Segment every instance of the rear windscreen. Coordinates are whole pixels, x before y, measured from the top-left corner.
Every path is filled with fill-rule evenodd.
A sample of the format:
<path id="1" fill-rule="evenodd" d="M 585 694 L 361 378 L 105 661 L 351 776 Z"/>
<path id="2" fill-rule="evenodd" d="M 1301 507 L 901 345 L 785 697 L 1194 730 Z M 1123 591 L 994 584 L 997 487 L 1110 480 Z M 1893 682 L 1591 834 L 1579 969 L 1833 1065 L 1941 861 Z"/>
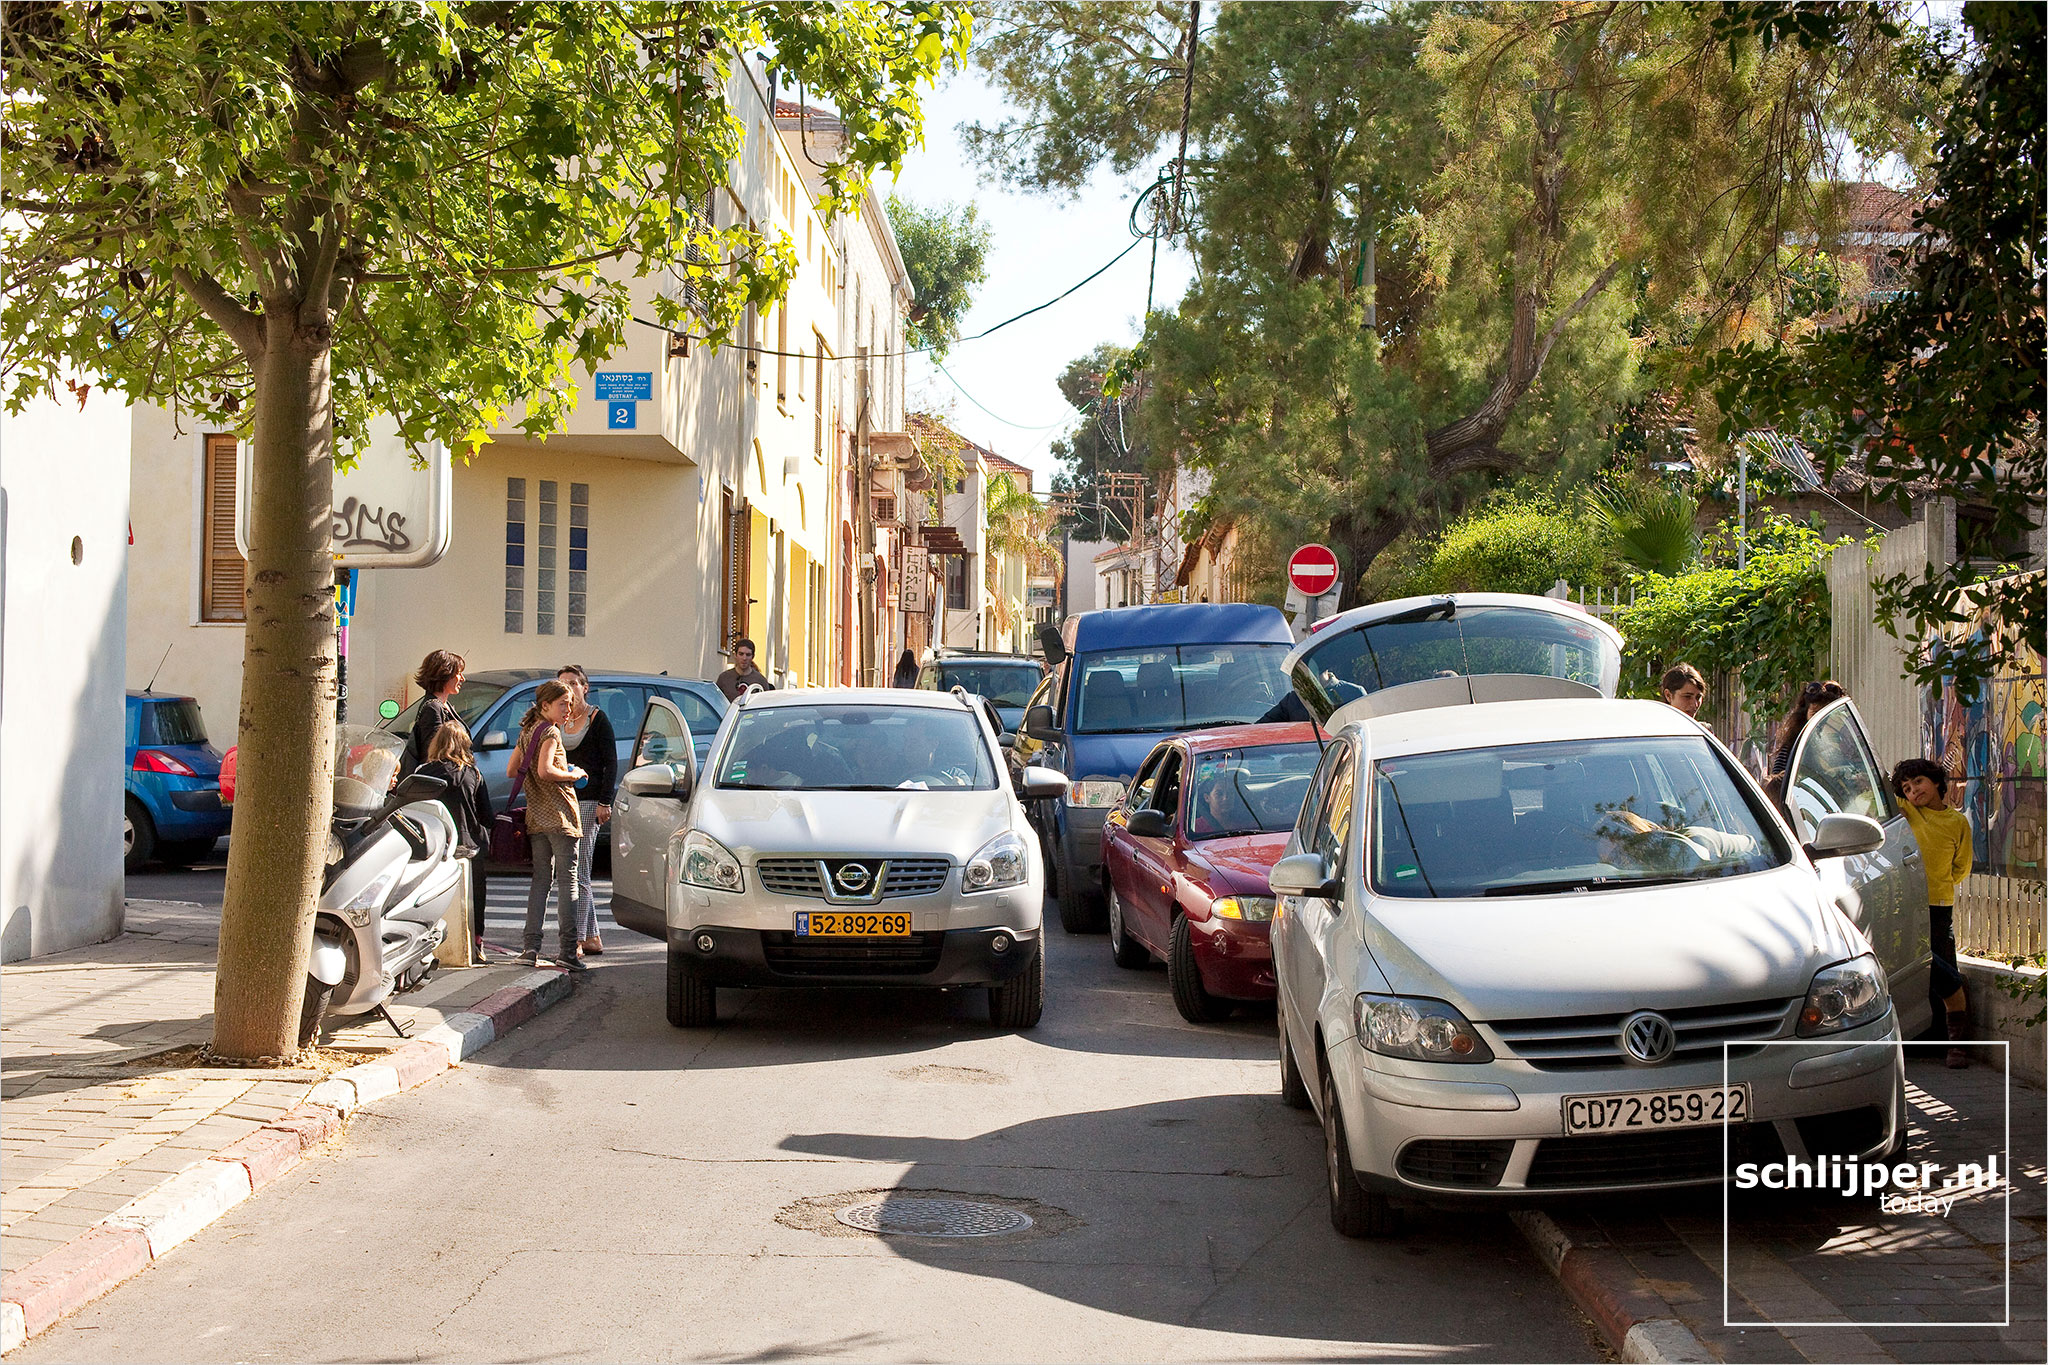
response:
<path id="1" fill-rule="evenodd" d="M 143 709 L 140 742 L 171 746 L 204 744 L 208 740 L 199 704 L 188 698 L 155 702 Z"/>
<path id="2" fill-rule="evenodd" d="M 1610 639 L 1589 621 L 1548 611 L 1498 606 L 1446 607 L 1431 614 L 1416 613 L 1350 629 L 1337 628 L 1297 660 L 1292 677 L 1294 688 L 1318 719 L 1325 720 L 1340 707 L 1369 694 L 1430 678 L 1508 674 L 1547 676 L 1579 682 L 1612 696 L 1620 659 Z"/>

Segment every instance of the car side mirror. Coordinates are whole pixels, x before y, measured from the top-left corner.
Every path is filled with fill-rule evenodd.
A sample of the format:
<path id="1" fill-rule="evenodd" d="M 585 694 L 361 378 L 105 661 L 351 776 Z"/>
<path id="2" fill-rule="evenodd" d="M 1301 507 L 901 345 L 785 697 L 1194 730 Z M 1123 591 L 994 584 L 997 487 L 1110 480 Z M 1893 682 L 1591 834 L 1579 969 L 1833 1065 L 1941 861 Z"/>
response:
<path id="1" fill-rule="evenodd" d="M 1323 854 L 1301 853 L 1282 858 L 1274 864 L 1269 875 L 1269 887 L 1277 897 L 1307 897 L 1330 900 L 1339 898 L 1342 889 L 1340 880 L 1329 876 Z"/>
<path id="2" fill-rule="evenodd" d="M 1804 846 L 1809 858 L 1816 859 L 1851 856 L 1873 852 L 1883 847 L 1885 840 L 1883 828 L 1877 821 L 1867 816 L 1843 813 L 1822 816 L 1812 840 Z"/>
<path id="3" fill-rule="evenodd" d="M 1038 766 L 1027 766 L 1022 769 L 1018 783 L 1019 797 L 1028 800 L 1050 800 L 1064 796 L 1070 785 L 1069 778 L 1054 769 Z"/>
<path id="4" fill-rule="evenodd" d="M 620 784 L 629 792 L 637 795 L 686 799 L 689 793 L 690 780 L 687 769 L 667 764 L 650 764 L 628 770 Z"/>
<path id="5" fill-rule="evenodd" d="M 1000 735 L 998 741 L 1000 747 L 1005 750 L 1014 750 L 1017 743 L 1017 736 L 1013 733 L 1005 733 Z"/>
<path id="6" fill-rule="evenodd" d="M 485 734 L 477 743 L 475 747 L 481 750 L 503 749 L 510 746 L 510 738 L 507 731 L 501 730 L 493 730 Z"/>
<path id="7" fill-rule="evenodd" d="M 1165 812 L 1151 808 L 1144 808 L 1131 813 L 1126 823 L 1127 832 L 1134 837 L 1157 838 L 1171 837 L 1171 821 Z"/>
<path id="8" fill-rule="evenodd" d="M 1057 722 L 1051 707 L 1040 703 L 1027 709 L 1019 731 L 1029 738 L 1043 742 L 1051 742 L 1058 739 Z"/>

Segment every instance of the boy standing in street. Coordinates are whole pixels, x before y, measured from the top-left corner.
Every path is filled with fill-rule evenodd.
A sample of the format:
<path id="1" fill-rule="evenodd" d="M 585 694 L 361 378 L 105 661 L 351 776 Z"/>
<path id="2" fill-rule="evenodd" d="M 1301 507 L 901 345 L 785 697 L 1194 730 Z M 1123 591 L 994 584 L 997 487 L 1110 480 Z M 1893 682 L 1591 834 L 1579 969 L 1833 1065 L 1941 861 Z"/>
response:
<path id="1" fill-rule="evenodd" d="M 1931 993 L 1946 1011 L 1947 1066 L 1958 1070 L 1968 1066 L 1968 1053 L 1957 1044 L 1968 1036 L 1967 1006 L 1954 929 L 1954 891 L 1973 868 L 1973 841 L 1968 817 L 1945 804 L 1949 778 L 1939 765 L 1922 757 L 1899 762 L 1892 775 L 1893 790 L 1905 802 L 1904 811 L 1923 858 L 1930 904 L 1932 961 Z"/>

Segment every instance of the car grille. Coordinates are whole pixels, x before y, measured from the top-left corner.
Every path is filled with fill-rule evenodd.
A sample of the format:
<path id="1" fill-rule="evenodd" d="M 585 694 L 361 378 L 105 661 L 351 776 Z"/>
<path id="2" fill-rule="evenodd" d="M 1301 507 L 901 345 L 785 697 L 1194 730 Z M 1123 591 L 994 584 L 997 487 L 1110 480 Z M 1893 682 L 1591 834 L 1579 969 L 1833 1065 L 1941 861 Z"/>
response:
<path id="1" fill-rule="evenodd" d="M 763 889 L 773 894 L 804 897 L 823 898 L 824 886 L 818 862 L 814 860 L 778 858 L 756 860 L 756 871 Z"/>
<path id="2" fill-rule="evenodd" d="M 1411 1142 L 1401 1149 L 1397 1162 L 1397 1170 L 1404 1178 L 1423 1184 L 1480 1188 L 1498 1185 L 1515 1148 L 1512 1140 L 1426 1139 Z"/>
<path id="3" fill-rule="evenodd" d="M 1783 1160 L 1786 1151 L 1770 1123 L 1745 1123 L 1728 1128 L 1725 1151 L 1721 1124 L 1662 1132 L 1552 1138 L 1540 1140 L 1526 1179 L 1528 1189 L 1622 1186 L 1720 1180 L 1739 1163 Z"/>
<path id="4" fill-rule="evenodd" d="M 920 975 L 937 970 L 943 949 L 944 932 L 921 933 L 902 938 L 800 940 L 790 931 L 762 931 L 763 956 L 767 966 L 778 974 L 803 977 L 901 976 Z"/>
<path id="5" fill-rule="evenodd" d="M 1541 1070 L 1568 1070 L 1611 1067 L 1632 1062 L 1620 1044 L 1621 1025 L 1631 1012 L 1558 1018 L 1488 1021 L 1488 1025 L 1513 1055 Z M 1672 1023 L 1677 1042 L 1668 1063 L 1720 1057 L 1723 1043 L 1742 1044 L 1728 1048 L 1729 1057 L 1743 1057 L 1759 1050 L 1753 1043 L 1778 1036 L 1798 997 L 1659 1011 Z"/>
<path id="6" fill-rule="evenodd" d="M 763 858 L 756 861 L 755 869 L 763 890 L 774 895 L 823 899 L 825 895 L 825 882 L 817 859 L 793 858 Z M 891 898 L 930 894 L 943 889 L 952 867 L 950 860 L 942 858 L 886 859 L 887 867 L 883 880 L 883 898 Z"/>

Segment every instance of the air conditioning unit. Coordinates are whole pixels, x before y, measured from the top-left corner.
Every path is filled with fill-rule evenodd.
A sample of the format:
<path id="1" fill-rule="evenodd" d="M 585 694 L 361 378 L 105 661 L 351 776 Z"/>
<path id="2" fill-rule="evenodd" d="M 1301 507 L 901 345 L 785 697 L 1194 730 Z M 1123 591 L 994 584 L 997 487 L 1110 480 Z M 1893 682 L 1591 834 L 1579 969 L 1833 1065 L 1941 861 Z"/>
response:
<path id="1" fill-rule="evenodd" d="M 892 494 L 877 494 L 872 497 L 872 513 L 876 523 L 886 525 L 897 525 L 897 498 Z"/>

